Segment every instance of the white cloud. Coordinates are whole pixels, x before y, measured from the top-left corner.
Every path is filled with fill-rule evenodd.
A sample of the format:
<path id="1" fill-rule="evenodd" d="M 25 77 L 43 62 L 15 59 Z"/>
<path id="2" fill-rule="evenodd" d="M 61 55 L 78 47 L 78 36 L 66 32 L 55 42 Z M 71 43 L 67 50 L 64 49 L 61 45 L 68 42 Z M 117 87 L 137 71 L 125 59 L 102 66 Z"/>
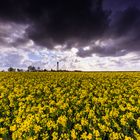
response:
<path id="1" fill-rule="evenodd" d="M 89 50 L 90 50 L 90 47 L 88 46 L 83 48 L 84 51 Z"/>
<path id="2" fill-rule="evenodd" d="M 26 68 L 30 65 L 34 65 L 35 67 L 39 67 L 49 69 L 56 69 L 56 62 L 59 61 L 60 63 L 60 69 L 77 70 L 94 71 L 98 71 L 103 70 L 101 71 L 125 70 L 123 71 L 130 70 L 140 70 L 140 62 L 139 55 L 133 52 L 128 54 L 124 56 L 116 57 L 100 57 L 95 54 L 90 57 L 82 58 L 81 58 L 76 55 L 77 49 L 73 48 L 70 50 L 65 51 L 49 50 L 45 48 L 42 48 L 38 46 L 32 46 L 28 48 L 26 47 L 17 48 L 13 47 L 0 48 L 0 61 L 1 59 L 0 65 L 1 69 L 12 66 L 14 67 L 28 69 Z"/>

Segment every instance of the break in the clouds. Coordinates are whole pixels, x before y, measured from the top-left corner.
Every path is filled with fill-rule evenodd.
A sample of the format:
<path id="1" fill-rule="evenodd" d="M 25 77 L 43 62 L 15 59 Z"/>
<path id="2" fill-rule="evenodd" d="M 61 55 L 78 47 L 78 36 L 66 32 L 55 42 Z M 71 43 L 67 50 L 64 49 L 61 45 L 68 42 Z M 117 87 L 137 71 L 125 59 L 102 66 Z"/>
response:
<path id="1" fill-rule="evenodd" d="M 115 1 L 109 0 L 54 0 L 6 0 L 0 3 L 0 48 L 1 52 L 0 61 L 0 67 L 7 67 L 11 66 L 18 67 L 26 67 L 29 65 L 33 65 L 48 69 L 55 67 L 57 61 L 61 61 L 61 68 L 68 69 L 97 70 L 139 70 L 140 68 L 139 64 L 140 44 L 140 0 L 119 0 Z"/>

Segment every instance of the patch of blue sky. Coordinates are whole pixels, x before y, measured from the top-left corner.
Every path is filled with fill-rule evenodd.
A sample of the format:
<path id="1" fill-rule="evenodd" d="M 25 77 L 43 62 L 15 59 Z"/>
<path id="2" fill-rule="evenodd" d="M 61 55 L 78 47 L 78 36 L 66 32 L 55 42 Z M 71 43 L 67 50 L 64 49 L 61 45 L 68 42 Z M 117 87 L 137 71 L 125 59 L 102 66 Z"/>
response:
<path id="1" fill-rule="evenodd" d="M 29 53 L 28 56 L 30 60 L 38 61 L 42 60 L 42 56 L 41 55 L 37 55 L 33 53 Z"/>

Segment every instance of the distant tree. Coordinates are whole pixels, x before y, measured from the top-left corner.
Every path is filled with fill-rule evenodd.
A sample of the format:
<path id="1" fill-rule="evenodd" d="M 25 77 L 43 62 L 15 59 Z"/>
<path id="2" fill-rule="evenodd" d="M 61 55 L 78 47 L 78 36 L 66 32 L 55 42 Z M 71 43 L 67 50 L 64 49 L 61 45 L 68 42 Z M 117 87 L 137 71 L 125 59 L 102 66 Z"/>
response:
<path id="1" fill-rule="evenodd" d="M 17 70 L 11 67 L 9 67 L 8 70 L 10 72 L 15 72 Z"/>
<path id="2" fill-rule="evenodd" d="M 80 70 L 74 70 L 74 72 L 83 72 Z"/>
<path id="3" fill-rule="evenodd" d="M 28 71 L 31 72 L 35 72 L 36 70 L 37 69 L 33 66 L 28 66 Z"/>
<path id="4" fill-rule="evenodd" d="M 55 70 L 53 69 L 50 70 L 53 72 L 55 72 Z"/>
<path id="5" fill-rule="evenodd" d="M 49 70 L 45 69 L 43 71 L 45 72 Z"/>
<path id="6" fill-rule="evenodd" d="M 17 69 L 17 72 L 23 72 L 23 69 Z"/>

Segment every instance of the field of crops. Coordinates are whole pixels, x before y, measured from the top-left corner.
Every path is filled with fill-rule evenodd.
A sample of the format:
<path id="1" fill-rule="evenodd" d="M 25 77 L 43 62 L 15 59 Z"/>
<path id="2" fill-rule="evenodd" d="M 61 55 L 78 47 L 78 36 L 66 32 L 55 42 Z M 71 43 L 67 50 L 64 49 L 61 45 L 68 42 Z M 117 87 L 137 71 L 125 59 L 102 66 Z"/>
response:
<path id="1" fill-rule="evenodd" d="M 0 140 L 53 140 L 66 140 L 70 139 L 97 140 L 140 140 L 140 72 L 97 72 L 91 73 L 85 72 L 51 72 L 42 73 L 44 72 L 24 73 L 10 73 L 0 73 Z"/>

